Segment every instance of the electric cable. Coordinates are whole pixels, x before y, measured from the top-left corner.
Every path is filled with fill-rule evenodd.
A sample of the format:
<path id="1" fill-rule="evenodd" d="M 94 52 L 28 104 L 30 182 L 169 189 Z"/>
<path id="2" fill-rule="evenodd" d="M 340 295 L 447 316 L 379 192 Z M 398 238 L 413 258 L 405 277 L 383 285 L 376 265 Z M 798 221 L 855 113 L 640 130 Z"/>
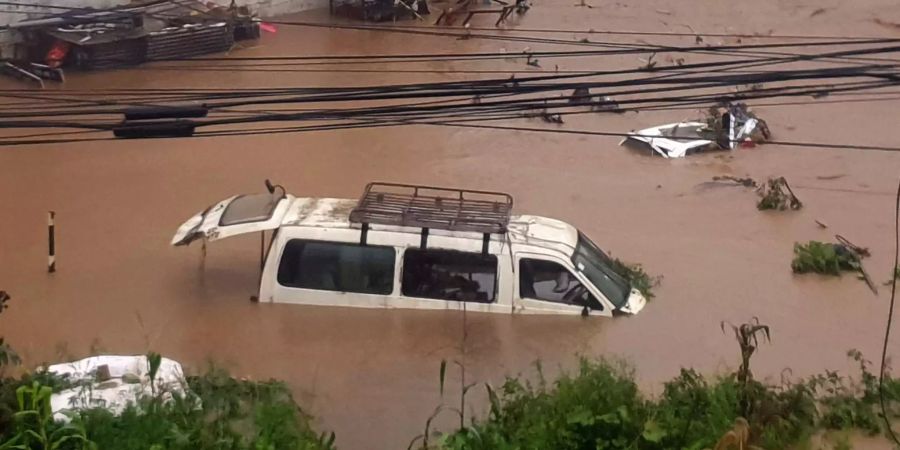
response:
<path id="1" fill-rule="evenodd" d="M 886 368 L 887 351 L 893 317 L 898 274 L 898 267 L 900 267 L 900 183 L 898 183 L 897 195 L 895 202 L 895 255 L 893 269 L 891 276 L 891 295 L 888 318 L 885 330 L 885 334 L 882 351 L 879 378 L 879 397 L 882 416 L 889 435 L 896 445 L 900 446 L 900 441 L 894 431 L 887 412 L 884 390 L 884 383 Z"/>

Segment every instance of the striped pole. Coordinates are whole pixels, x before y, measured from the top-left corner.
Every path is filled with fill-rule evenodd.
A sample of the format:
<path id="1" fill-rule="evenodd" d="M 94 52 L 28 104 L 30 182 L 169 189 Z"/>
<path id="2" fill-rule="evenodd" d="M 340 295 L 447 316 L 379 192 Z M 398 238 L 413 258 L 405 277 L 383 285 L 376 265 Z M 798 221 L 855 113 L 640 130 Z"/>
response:
<path id="1" fill-rule="evenodd" d="M 53 273 L 56 271 L 55 252 L 55 211 L 49 211 L 48 214 L 48 273 Z"/>

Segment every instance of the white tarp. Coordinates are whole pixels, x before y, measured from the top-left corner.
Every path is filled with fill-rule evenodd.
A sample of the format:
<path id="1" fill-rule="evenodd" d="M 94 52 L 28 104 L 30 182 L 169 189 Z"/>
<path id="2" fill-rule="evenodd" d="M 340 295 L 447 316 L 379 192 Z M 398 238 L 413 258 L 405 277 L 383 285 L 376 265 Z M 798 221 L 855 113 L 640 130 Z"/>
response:
<path id="1" fill-rule="evenodd" d="M 51 405 L 55 420 L 67 421 L 66 411 L 101 407 L 119 415 L 129 403 L 135 403 L 141 396 L 154 394 L 150 383 L 148 359 L 145 355 L 129 356 L 101 355 L 72 362 L 52 365 L 47 368 L 50 373 L 64 377 L 80 386 L 52 394 Z M 162 357 L 155 381 L 156 392 L 163 396 L 164 400 L 170 399 L 173 392 L 184 394 L 186 385 L 181 365 L 173 360 Z M 108 367 L 109 379 L 102 381 L 97 378 L 98 369 L 103 366 Z"/>

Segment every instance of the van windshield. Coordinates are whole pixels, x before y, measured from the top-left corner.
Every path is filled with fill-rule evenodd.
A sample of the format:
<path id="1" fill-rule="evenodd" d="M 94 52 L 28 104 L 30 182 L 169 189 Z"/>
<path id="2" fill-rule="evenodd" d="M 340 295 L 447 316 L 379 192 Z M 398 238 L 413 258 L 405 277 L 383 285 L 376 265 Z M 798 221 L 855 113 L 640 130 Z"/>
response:
<path id="1" fill-rule="evenodd" d="M 618 308 L 624 306 L 627 302 L 631 289 L 630 283 L 613 270 L 612 260 L 589 239 L 583 233 L 579 232 L 578 244 L 572 257 L 573 262 L 602 293 L 609 300 Z"/>

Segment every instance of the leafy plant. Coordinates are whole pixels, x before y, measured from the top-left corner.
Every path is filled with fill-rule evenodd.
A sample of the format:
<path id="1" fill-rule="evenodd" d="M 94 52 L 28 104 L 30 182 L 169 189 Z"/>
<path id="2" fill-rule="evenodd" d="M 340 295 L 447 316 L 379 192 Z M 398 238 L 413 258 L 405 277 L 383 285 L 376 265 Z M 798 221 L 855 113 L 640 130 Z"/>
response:
<path id="1" fill-rule="evenodd" d="M 807 273 L 812 272 L 829 275 L 838 275 L 843 271 L 859 271 L 859 258 L 852 252 L 848 251 L 840 244 L 825 243 L 817 241 L 810 241 L 806 244 L 795 243 L 794 248 L 794 258 L 791 264 L 792 270 L 796 273 Z"/>
<path id="2" fill-rule="evenodd" d="M 54 422 L 50 401 L 53 389 L 38 382 L 34 381 L 31 385 L 24 385 L 15 390 L 19 409 L 13 416 L 16 422 L 16 434 L 8 441 L 0 445 L 0 450 L 57 450 L 68 441 L 74 449 L 91 449 L 96 447 L 87 437 L 85 429 L 80 421 L 74 421 L 69 424 L 60 426 Z"/>
<path id="3" fill-rule="evenodd" d="M 161 365 L 161 360 L 162 358 L 160 354 L 155 352 L 151 351 L 147 353 L 146 357 L 148 365 L 148 373 L 150 380 L 151 391 L 156 395 L 156 380 L 159 369 Z"/>
<path id="4" fill-rule="evenodd" d="M 654 288 L 659 286 L 662 280 L 662 276 L 652 276 L 647 273 L 640 264 L 629 264 L 622 261 L 617 258 L 612 259 L 611 267 L 615 272 L 629 282 L 631 286 L 641 292 L 644 297 L 649 300 L 655 297 L 652 291 Z"/>

